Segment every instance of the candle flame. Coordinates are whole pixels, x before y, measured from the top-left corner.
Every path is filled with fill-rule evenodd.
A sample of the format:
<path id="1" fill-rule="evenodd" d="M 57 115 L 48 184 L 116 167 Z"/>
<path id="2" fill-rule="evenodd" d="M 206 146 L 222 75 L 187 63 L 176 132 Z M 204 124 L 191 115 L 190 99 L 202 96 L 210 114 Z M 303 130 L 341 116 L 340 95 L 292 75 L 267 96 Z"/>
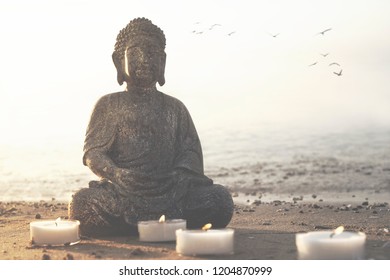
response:
<path id="1" fill-rule="evenodd" d="M 159 220 L 159 223 L 164 223 L 165 221 L 165 215 L 162 215 Z"/>
<path id="2" fill-rule="evenodd" d="M 202 230 L 206 231 L 210 229 L 211 227 L 212 229 L 212 224 L 210 223 L 207 224 L 202 227 Z"/>
<path id="3" fill-rule="evenodd" d="M 58 226 L 57 222 L 60 222 L 61 221 L 61 217 L 58 217 L 55 221 L 55 225 Z"/>
<path id="4" fill-rule="evenodd" d="M 332 238 L 337 235 L 341 234 L 344 230 L 344 227 L 342 226 L 340 226 L 334 230 L 330 236 Z"/>

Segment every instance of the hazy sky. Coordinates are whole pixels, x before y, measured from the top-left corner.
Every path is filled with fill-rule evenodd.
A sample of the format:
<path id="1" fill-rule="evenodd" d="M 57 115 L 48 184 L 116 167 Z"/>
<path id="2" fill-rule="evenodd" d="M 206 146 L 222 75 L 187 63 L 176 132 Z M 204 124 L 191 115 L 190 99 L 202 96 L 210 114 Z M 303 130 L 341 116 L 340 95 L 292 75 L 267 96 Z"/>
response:
<path id="1" fill-rule="evenodd" d="M 337 124 L 390 124 L 390 92 L 389 88 L 390 66 L 390 0 L 338 0 L 316 1 L 310 0 L 198 1 L 118 1 L 78 0 L 70 1 L 38 0 L 32 1 L 0 0 L 0 36 L 1 40 L 0 63 L 0 127 L 1 131 L 0 144 L 22 145 L 60 141 L 64 143 L 82 142 L 92 108 L 99 96 L 124 89 L 116 83 L 116 74 L 111 57 L 117 34 L 134 17 L 147 17 L 163 30 L 167 38 L 166 84 L 160 90 L 182 100 L 187 106 L 199 130 L 206 126 L 258 122 L 294 124 L 314 123 L 325 126 Z M 332 28 L 322 36 L 317 32 Z M 333 61 L 341 64 L 329 66 Z M 342 76 L 335 74 L 342 69 Z M 210 30 L 213 24 L 219 24 Z"/>

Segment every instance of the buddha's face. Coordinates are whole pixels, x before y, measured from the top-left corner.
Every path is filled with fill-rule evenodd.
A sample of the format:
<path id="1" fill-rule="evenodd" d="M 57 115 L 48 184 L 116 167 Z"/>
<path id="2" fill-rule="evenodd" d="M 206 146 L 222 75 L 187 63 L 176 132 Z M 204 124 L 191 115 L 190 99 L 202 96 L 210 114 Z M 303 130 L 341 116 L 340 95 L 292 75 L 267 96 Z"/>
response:
<path id="1" fill-rule="evenodd" d="M 148 37 L 144 36 L 138 36 L 130 40 L 127 46 L 124 57 L 123 64 L 127 82 L 130 82 L 132 85 L 142 87 L 149 87 L 154 86 L 158 80 L 161 69 L 164 55 L 164 52 L 156 42 Z"/>

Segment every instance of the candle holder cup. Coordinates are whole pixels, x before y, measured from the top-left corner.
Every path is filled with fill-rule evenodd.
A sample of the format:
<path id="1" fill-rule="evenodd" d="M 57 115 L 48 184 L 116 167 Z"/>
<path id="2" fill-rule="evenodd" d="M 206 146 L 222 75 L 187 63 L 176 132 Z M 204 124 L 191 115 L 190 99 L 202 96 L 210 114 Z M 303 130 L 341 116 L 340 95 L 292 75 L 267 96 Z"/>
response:
<path id="1" fill-rule="evenodd" d="M 142 221 L 138 222 L 138 227 L 139 237 L 140 241 L 147 242 L 171 242 L 176 240 L 176 236 L 175 232 L 179 229 L 186 229 L 186 220 L 182 219 L 173 219 L 162 222 L 154 220 L 146 221 Z"/>
<path id="2" fill-rule="evenodd" d="M 43 220 L 41 221 L 34 221 L 30 223 L 30 241 L 33 246 L 69 246 L 74 245 L 80 242 L 79 228 L 80 222 L 76 220 Z"/>
<path id="3" fill-rule="evenodd" d="M 296 243 L 298 254 L 298 259 L 305 260 L 353 260 L 364 259 L 365 251 L 365 245 L 366 235 L 361 232 L 343 232 L 335 236 L 333 231 L 317 231 L 316 232 L 300 233 L 296 233 Z"/>
<path id="4" fill-rule="evenodd" d="M 176 252 L 182 255 L 192 256 L 199 255 L 230 255 L 234 254 L 234 229 L 217 229 L 215 230 L 176 230 Z"/>

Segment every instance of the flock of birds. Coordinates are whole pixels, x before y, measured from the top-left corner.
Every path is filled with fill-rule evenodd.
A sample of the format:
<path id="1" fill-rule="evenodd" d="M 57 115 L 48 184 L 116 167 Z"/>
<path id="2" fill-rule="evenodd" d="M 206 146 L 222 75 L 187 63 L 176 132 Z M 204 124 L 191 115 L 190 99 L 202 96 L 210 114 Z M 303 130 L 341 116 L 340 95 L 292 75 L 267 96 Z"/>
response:
<path id="1" fill-rule="evenodd" d="M 195 29 L 190 32 L 196 35 L 200 35 L 207 31 L 210 31 L 214 29 L 222 26 L 221 24 L 217 23 L 210 25 L 207 29 L 199 30 Z M 340 68 L 341 66 L 338 62 L 333 62 L 328 65 L 330 67 L 334 66 L 338 66 L 339 67 L 339 72 L 333 71 L 333 75 L 334 74 L 338 76 L 342 76 L 344 70 Z M 328 32 L 332 30 L 332 28 L 327 28 L 317 33 L 316 35 L 321 35 L 323 36 Z M 276 38 L 281 34 L 279 33 L 275 33 L 275 34 L 267 32 L 268 34 L 274 38 Z M 225 34 L 228 36 L 231 36 L 237 32 L 235 31 L 231 31 Z M 316 61 L 312 63 L 307 66 L 311 67 L 316 65 L 320 62 Z M 325 58 L 330 54 L 328 53 L 320 53 L 321 56 Z M 194 25 L 200 25 L 200 22 L 195 22 Z"/>
<path id="2" fill-rule="evenodd" d="M 210 31 L 217 27 L 221 27 L 223 25 L 216 23 L 212 25 L 207 29 Z M 202 30 L 193 30 L 192 33 L 196 35 L 200 35 L 204 33 L 206 31 Z M 230 36 L 236 33 L 236 31 L 232 31 L 228 33 L 225 35 Z M 199 25 L 200 23 L 201 22 L 196 22 L 195 25 Z"/>
<path id="3" fill-rule="evenodd" d="M 332 30 L 332 28 L 328 28 L 322 31 L 317 33 L 316 35 L 324 35 L 328 32 Z M 343 71 L 341 68 L 338 72 L 333 71 L 333 75 L 334 74 L 338 76 L 341 76 Z M 339 63 L 335 62 L 333 62 L 328 65 L 329 66 L 336 66 L 341 67 Z M 330 54 L 328 53 L 321 53 L 320 55 L 324 57 L 324 58 L 328 56 Z M 318 61 L 315 61 L 315 62 L 308 65 L 309 67 L 317 65 Z"/>

